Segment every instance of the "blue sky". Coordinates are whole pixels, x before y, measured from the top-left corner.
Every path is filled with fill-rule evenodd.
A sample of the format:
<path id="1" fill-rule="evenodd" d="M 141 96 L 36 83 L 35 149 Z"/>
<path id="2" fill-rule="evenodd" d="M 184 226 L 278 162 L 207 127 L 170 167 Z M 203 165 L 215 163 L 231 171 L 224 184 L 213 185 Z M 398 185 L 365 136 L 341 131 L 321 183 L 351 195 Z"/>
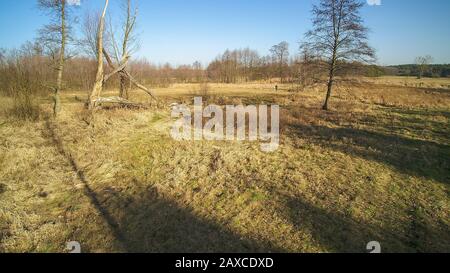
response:
<path id="1" fill-rule="evenodd" d="M 297 53 L 299 41 L 303 38 L 303 34 L 310 28 L 311 6 L 319 0 L 139 0 L 139 29 L 141 45 L 138 55 L 146 58 L 155 63 L 169 62 L 175 64 L 193 63 L 196 59 L 206 64 L 226 49 L 250 47 L 257 50 L 262 54 L 267 54 L 271 46 L 284 40 L 290 43 L 291 54 Z M 371 29 L 370 44 L 377 49 L 378 63 L 382 65 L 412 63 L 415 57 L 421 55 L 432 55 L 436 63 L 450 63 L 450 0 L 383 0 L 380 6 L 365 6 L 362 13 L 367 26 Z M 0 0 L 0 47 L 16 47 L 26 41 L 34 38 L 37 30 L 49 20 L 36 7 L 36 0 Z M 97 9 L 103 4 L 103 0 L 82 0 L 82 5 L 77 13 L 81 16 L 88 9 Z M 112 4 L 110 12 L 118 14 L 118 0 L 110 0 Z"/>

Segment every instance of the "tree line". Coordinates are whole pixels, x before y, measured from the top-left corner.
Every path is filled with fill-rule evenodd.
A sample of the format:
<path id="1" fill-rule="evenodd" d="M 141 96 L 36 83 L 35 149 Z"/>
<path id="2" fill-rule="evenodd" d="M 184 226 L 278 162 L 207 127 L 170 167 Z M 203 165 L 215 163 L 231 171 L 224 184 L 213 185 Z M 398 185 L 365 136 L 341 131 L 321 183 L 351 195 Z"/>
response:
<path id="1" fill-rule="evenodd" d="M 420 74 L 422 77 L 433 78 L 444 77 L 450 77 L 450 64 L 431 64 L 427 65 L 425 69 L 421 72 L 420 66 L 416 64 L 409 64 L 405 65 L 398 65 L 383 67 L 385 75 L 406 76 L 415 77 L 419 77 Z"/>
<path id="2" fill-rule="evenodd" d="M 145 58 L 130 60 L 128 65 L 130 73 L 143 84 L 154 88 L 167 87 L 172 84 L 179 83 L 202 83 L 206 82 L 223 83 L 242 83 L 259 81 L 276 83 L 281 81 L 280 73 L 284 83 L 304 84 L 318 82 L 325 74 L 321 63 L 299 53 L 285 61 L 281 70 L 278 62 L 270 55 L 262 56 L 256 50 L 246 49 L 227 50 L 218 57 L 205 66 L 198 61 L 191 64 L 175 66 L 168 63 L 164 64 L 154 64 Z M 42 45 L 37 42 L 27 42 L 18 48 L 10 50 L 2 49 L 0 55 L 0 78 L 3 82 L 1 91 L 6 91 L 10 77 L 7 72 L 16 69 L 19 62 L 21 66 L 27 66 L 29 70 L 38 73 L 39 77 L 32 77 L 40 82 L 38 86 L 44 93 L 54 82 L 55 60 L 44 52 Z M 95 59 L 89 56 L 79 56 L 71 57 L 66 62 L 66 66 L 71 68 L 64 73 L 62 84 L 64 90 L 87 90 L 92 88 L 95 74 Z M 390 74 L 384 67 L 371 66 L 356 62 L 347 64 L 346 74 L 369 76 L 380 76 Z M 114 77 L 106 84 L 106 88 L 114 88 L 119 85 L 119 77 Z M 372 69 L 379 69 L 381 73 L 373 73 Z M 248 56 L 246 52 L 251 52 Z M 107 67 L 105 71 L 110 71 Z"/>

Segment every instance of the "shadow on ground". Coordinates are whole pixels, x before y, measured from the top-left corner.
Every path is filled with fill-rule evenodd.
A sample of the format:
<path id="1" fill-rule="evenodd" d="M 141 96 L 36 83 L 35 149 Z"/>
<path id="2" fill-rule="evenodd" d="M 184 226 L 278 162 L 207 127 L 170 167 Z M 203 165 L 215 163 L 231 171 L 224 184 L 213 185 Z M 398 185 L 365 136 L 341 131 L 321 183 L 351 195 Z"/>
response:
<path id="1" fill-rule="evenodd" d="M 199 253 L 212 252 L 216 253 L 283 252 L 283 249 L 279 249 L 267 242 L 245 238 L 228 229 L 225 225 L 198 215 L 189 209 L 189 204 L 180 205 L 164 196 L 154 187 L 150 186 L 145 188 L 133 187 L 133 191 L 118 190 L 112 187 L 92 190 L 89 182 L 70 154 L 66 152 L 63 145 L 54 132 L 54 128 L 48 123 L 48 129 L 52 134 L 55 144 L 70 163 L 85 187 L 85 193 L 95 208 L 107 223 L 119 246 L 118 251 L 124 252 L 167 253 Z M 309 230 L 317 242 L 326 249 L 336 252 L 363 252 L 368 241 L 375 240 L 382 242 L 386 252 L 411 252 L 448 251 L 443 242 L 436 242 L 436 234 L 443 234 L 442 231 L 434 231 L 419 219 L 411 222 L 410 230 L 406 236 L 401 237 L 388 226 L 371 226 L 366 223 L 359 222 L 349 216 L 333 211 L 326 210 L 309 203 L 300 197 L 284 196 L 280 200 L 286 200 L 283 209 L 289 220 L 296 228 Z M 297 137 L 306 137 L 327 147 L 364 158 L 391 165 L 403 173 L 423 176 L 448 184 L 449 178 L 449 146 L 427 141 L 417 140 L 395 135 L 390 135 L 351 128 L 334 128 L 297 124 L 293 129 Z M 350 139 L 352 144 L 345 144 Z M 431 233 L 432 238 L 428 238 Z"/>
<path id="2" fill-rule="evenodd" d="M 67 150 L 59 137 L 55 126 L 47 117 L 46 122 L 46 130 L 60 154 L 64 156 L 84 187 L 84 194 L 89 198 L 90 202 L 97 212 L 101 216 L 115 240 L 116 251 L 132 253 L 244 253 L 267 252 L 282 252 L 268 243 L 242 238 L 237 234 L 210 220 L 198 216 L 193 212 L 159 195 L 158 190 L 152 187 L 136 190 L 131 194 L 111 188 L 92 190 L 90 182 L 73 157 Z"/>
<path id="3" fill-rule="evenodd" d="M 387 128 L 389 132 L 386 131 L 378 132 L 355 128 L 352 126 L 341 126 L 337 125 L 333 128 L 325 126 L 298 123 L 289 125 L 294 136 L 309 140 L 317 143 L 322 146 L 351 155 L 389 165 L 401 172 L 405 174 L 427 178 L 449 185 L 450 179 L 450 145 L 442 144 L 431 141 L 424 140 L 403 136 L 398 127 Z M 405 129 L 411 129 L 411 126 L 419 124 L 416 119 L 411 119 L 405 125 Z M 446 135 L 445 131 L 433 132 L 433 135 Z M 311 112 L 308 108 L 301 112 L 307 115 Z M 425 129 L 423 125 L 416 130 Z M 440 113 L 440 115 L 448 115 L 448 113 Z M 326 120 L 326 117 L 318 117 Z M 360 120 L 364 120 L 363 116 Z M 446 138 L 448 141 L 448 134 Z"/>
<path id="4" fill-rule="evenodd" d="M 397 253 L 412 252 L 446 252 L 450 251 L 450 246 L 445 242 L 446 238 L 434 236 L 437 234 L 445 234 L 445 227 L 443 223 L 442 230 L 430 230 L 430 227 L 423 223 L 419 217 L 413 217 L 409 230 L 405 236 L 399 236 L 399 234 L 387 226 L 373 226 L 356 220 L 349 216 L 319 208 L 305 201 L 300 197 L 286 197 L 286 204 L 288 216 L 293 224 L 300 229 L 309 229 L 314 239 L 320 245 L 324 246 L 332 252 L 341 253 L 358 253 L 367 252 L 366 247 L 369 241 L 378 241 L 382 246 L 382 251 L 388 253 L 393 252 Z"/>
<path id="5" fill-rule="evenodd" d="M 156 188 L 139 189 L 139 194 L 129 195 L 109 189 L 102 192 L 102 195 L 98 197 L 103 207 L 107 207 L 111 214 L 117 218 L 117 229 L 120 233 L 123 247 L 128 252 L 163 253 L 227 253 L 281 251 L 272 247 L 244 238 L 210 220 L 198 216 L 193 212 L 161 197 Z"/>

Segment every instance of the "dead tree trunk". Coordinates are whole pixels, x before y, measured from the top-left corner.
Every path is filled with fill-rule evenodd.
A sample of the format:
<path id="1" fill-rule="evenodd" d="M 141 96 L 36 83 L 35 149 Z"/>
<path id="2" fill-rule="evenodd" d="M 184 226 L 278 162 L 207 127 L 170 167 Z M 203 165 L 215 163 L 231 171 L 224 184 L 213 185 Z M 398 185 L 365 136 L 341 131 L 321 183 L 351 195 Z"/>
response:
<path id="1" fill-rule="evenodd" d="M 121 57 L 119 57 L 119 50 L 114 37 L 114 32 L 111 26 L 111 40 L 115 53 L 115 59 L 117 64 L 115 64 L 105 48 L 103 46 L 103 35 L 106 11 L 108 6 L 108 0 L 106 0 L 105 6 L 99 23 L 97 37 L 97 50 L 98 66 L 95 84 L 93 89 L 89 97 L 89 109 L 93 109 L 100 104 L 104 103 L 124 105 L 131 107 L 137 107 L 142 108 L 142 105 L 134 103 L 128 101 L 128 92 L 127 83 L 135 85 L 139 89 L 143 90 L 153 98 L 156 99 L 152 92 L 142 85 L 137 82 L 126 69 L 128 62 L 130 58 L 130 54 L 128 49 L 130 40 L 132 42 L 132 32 L 134 28 L 136 20 L 136 12 L 133 16 L 131 13 L 131 0 L 128 0 L 127 9 L 127 20 L 124 29 L 124 40 L 122 44 L 122 48 Z M 120 97 L 105 98 L 101 98 L 102 88 L 107 81 L 116 74 L 118 74 L 120 81 Z M 112 72 L 104 76 L 103 58 L 105 58 Z"/>
<path id="2" fill-rule="evenodd" d="M 92 110 L 95 108 L 97 99 L 100 98 L 101 93 L 103 88 L 104 73 L 103 62 L 103 39 L 104 25 L 105 17 L 109 2 L 109 0 L 106 0 L 102 15 L 101 15 L 98 29 L 97 38 L 97 71 L 95 83 L 92 91 L 89 97 L 89 109 Z"/>
<path id="3" fill-rule="evenodd" d="M 127 84 L 127 78 L 126 74 L 124 70 L 121 70 L 120 72 L 119 70 L 120 88 L 120 97 L 128 100 L 129 98 Z"/>

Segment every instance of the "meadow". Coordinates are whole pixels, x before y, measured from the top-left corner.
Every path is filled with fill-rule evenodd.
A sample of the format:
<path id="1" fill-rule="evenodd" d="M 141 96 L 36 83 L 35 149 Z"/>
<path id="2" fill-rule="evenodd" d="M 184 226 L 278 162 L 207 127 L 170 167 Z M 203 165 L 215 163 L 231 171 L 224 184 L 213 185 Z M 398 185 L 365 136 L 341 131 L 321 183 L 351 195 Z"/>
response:
<path id="1" fill-rule="evenodd" d="M 148 105 L 149 109 L 130 109 L 105 107 L 92 116 L 85 108 L 86 90 L 62 92 L 62 111 L 57 120 L 51 118 L 51 101 L 45 99 L 40 107 L 41 116 L 35 121 L 22 121 L 9 117 L 7 106 L 0 115 L 0 252 L 65 252 L 66 242 L 80 241 L 83 252 L 366 252 L 366 244 L 371 241 L 379 241 L 384 252 L 450 252 L 450 128 L 450 79 L 376 78 L 357 78 L 339 83 L 332 98 L 330 111 L 321 110 L 326 87 L 318 85 L 294 92 L 292 84 L 282 84 L 276 92 L 273 84 L 252 83 L 240 84 L 177 84 L 154 90 L 161 103 L 156 104 L 145 94 L 133 90 L 130 100 Z M 170 136 L 171 118 L 169 104 L 174 103 L 192 104 L 195 95 L 203 96 L 208 103 L 227 104 L 279 104 L 281 108 L 281 141 L 279 150 L 273 153 L 262 153 L 257 142 L 197 141 L 175 141 Z M 108 90 L 105 95 L 117 95 L 118 90 Z M 2 105 L 10 105 L 7 98 L 0 98 Z"/>

